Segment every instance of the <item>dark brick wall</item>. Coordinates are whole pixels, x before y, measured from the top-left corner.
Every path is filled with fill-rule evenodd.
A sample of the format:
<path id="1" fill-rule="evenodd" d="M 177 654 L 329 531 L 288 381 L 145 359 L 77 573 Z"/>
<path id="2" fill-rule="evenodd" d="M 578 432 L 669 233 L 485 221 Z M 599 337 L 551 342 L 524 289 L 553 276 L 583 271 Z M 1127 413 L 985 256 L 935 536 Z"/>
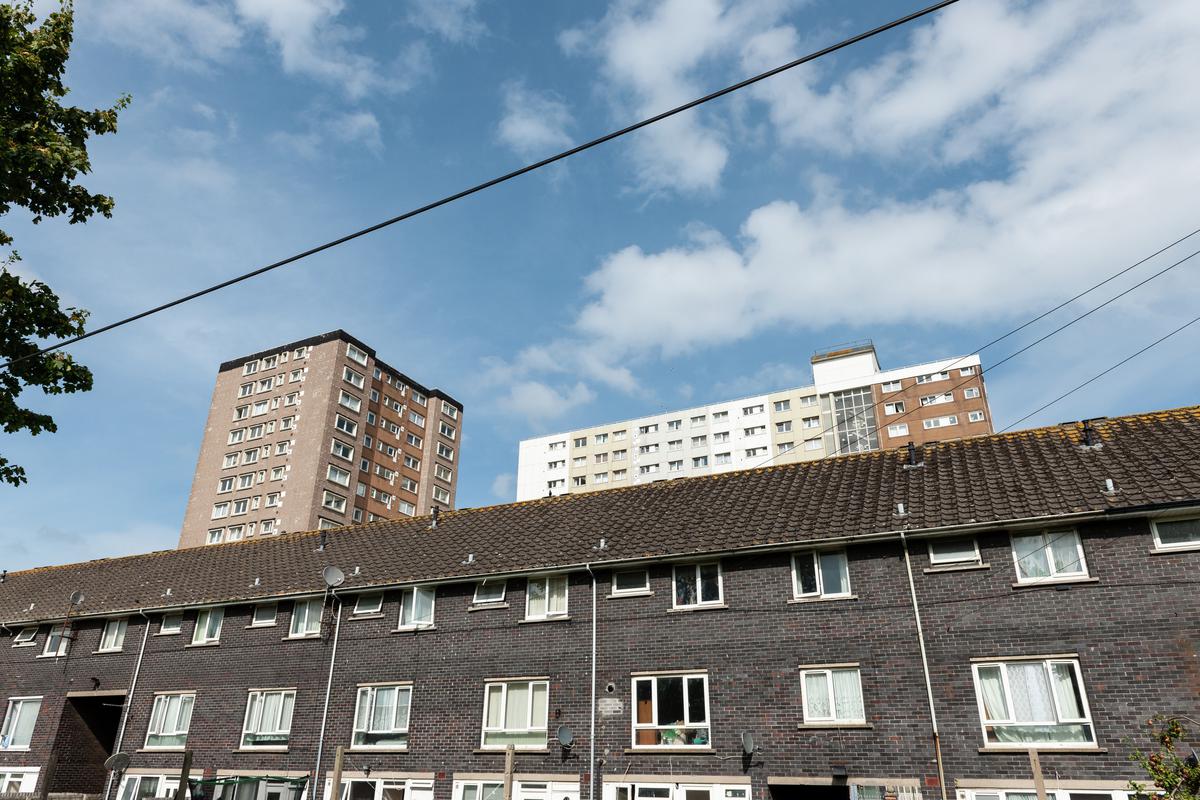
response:
<path id="1" fill-rule="evenodd" d="M 852 776 L 918 778 L 931 788 L 937 775 L 914 620 L 900 544 L 860 544 L 847 551 L 854 599 L 790 604 L 790 560 L 787 554 L 750 554 L 722 560 L 725 608 L 671 612 L 671 565 L 652 567 L 650 596 L 609 598 L 609 572 L 598 571 L 598 696 L 605 702 L 596 729 L 597 774 L 751 775 L 756 800 L 765 796 L 767 776 L 825 778 L 839 764 Z M 913 542 L 913 566 L 929 650 L 948 783 L 958 778 L 1028 778 L 1028 759 L 1024 753 L 984 753 L 969 659 L 991 656 L 1078 652 L 1101 752 L 1041 755 L 1045 773 L 1065 779 L 1129 779 L 1128 741 L 1154 712 L 1195 712 L 1200 694 L 1195 593 L 1200 553 L 1155 555 L 1145 520 L 1083 526 L 1084 545 L 1093 582 L 1017 590 L 1008 533 L 992 532 L 978 537 L 987 569 L 930 573 L 924 542 Z M 569 620 L 524 624 L 525 579 L 509 580 L 506 607 L 470 611 L 473 585 L 439 586 L 434 630 L 395 632 L 400 593 L 390 592 L 378 619 L 343 619 L 322 762 L 322 780 L 338 744 L 349 745 L 357 684 L 393 680 L 413 681 L 409 752 L 353 755 L 355 766 L 383 770 L 435 772 L 437 800 L 449 800 L 454 773 L 502 771 L 503 754 L 479 752 L 484 679 L 523 676 L 549 676 L 550 736 L 561 723 L 573 729 L 579 745 L 566 755 L 557 746 L 517 756 L 517 773 L 587 773 L 590 704 L 591 584 L 586 571 L 571 574 Z M 134 753 L 134 766 L 178 770 L 181 754 L 141 752 L 155 691 L 195 690 L 197 697 L 188 743 L 197 770 L 313 770 L 332 646 L 333 604 L 327 609 L 325 636 L 320 640 L 286 641 L 292 603 L 283 601 L 274 627 L 249 629 L 250 607 L 227 608 L 219 646 L 189 647 L 195 614 L 187 614 L 181 635 L 160 636 L 154 619 L 122 749 Z M 133 618 L 122 655 L 94 655 L 101 624 L 83 623 L 69 661 L 39 659 L 45 628 L 35 648 L 13 648 L 0 639 L 0 698 L 39 693 L 46 697 L 30 753 L 0 753 L 0 766 L 44 764 L 51 751 L 69 747 L 69 730 L 58 725 L 66 691 L 127 687 L 142 636 L 141 620 Z M 707 669 L 712 707 L 712 753 L 631 753 L 631 672 Z M 799 664 L 859 662 L 869 729 L 802 730 Z M 298 691 L 287 753 L 237 752 L 248 688 L 285 688 Z M 753 731 L 762 748 L 749 765 L 741 759 L 740 733 Z"/>

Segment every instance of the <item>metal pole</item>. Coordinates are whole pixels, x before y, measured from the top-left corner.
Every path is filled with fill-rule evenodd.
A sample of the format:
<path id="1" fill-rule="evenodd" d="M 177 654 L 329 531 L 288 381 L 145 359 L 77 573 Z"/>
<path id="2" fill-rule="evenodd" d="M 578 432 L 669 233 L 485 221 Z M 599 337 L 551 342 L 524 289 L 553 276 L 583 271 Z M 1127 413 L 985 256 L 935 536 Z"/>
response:
<path id="1" fill-rule="evenodd" d="M 190 749 L 184 752 L 179 784 L 174 796 L 174 800 L 186 800 L 187 796 L 188 780 L 193 758 L 193 753 Z"/>
<path id="2" fill-rule="evenodd" d="M 927 655 L 920 612 L 915 587 L 909 550 L 905 531 L 901 530 L 900 537 L 904 555 L 911 600 L 913 608 L 927 694 L 939 781 L 940 791 L 942 800 L 948 800 L 940 742 L 940 738 Z M 1038 800 L 1046 800 L 1043 796 Z"/>
<path id="3" fill-rule="evenodd" d="M 586 568 L 591 577 L 592 587 L 591 632 L 591 693 L 590 716 L 589 753 L 588 773 L 589 777 L 588 800 L 593 800 L 595 783 L 596 778 L 595 774 L 597 690 L 597 584 L 596 577 L 589 563 Z"/>

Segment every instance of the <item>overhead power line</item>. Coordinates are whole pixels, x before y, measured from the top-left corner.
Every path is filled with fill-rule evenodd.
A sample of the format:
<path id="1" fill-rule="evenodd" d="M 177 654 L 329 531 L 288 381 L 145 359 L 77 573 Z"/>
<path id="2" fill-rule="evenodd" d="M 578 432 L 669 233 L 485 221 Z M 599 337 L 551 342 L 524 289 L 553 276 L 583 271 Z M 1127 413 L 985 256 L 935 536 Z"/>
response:
<path id="1" fill-rule="evenodd" d="M 1200 233 L 1199 227 L 1136 262 L 1115 272 L 1079 293 L 997 337 L 975 350 L 974 353 L 980 353 L 1138 267 L 1192 237 Z M 1198 249 L 1072 319 L 1045 335 L 1015 351 L 994 364 L 980 370 L 980 376 L 998 367 L 1024 353 L 1053 336 L 1200 254 Z M 751 468 L 761 468 L 793 450 L 786 450 L 772 454 Z M 834 424 L 805 439 L 811 440 L 836 431 L 839 424 L 835 419 Z M 892 424 L 913 414 L 920 406 L 915 407 L 888 419 L 888 424 Z M 851 414 L 841 424 L 858 419 L 868 409 L 864 408 Z M 968 357 L 962 355 L 943 368 L 948 371 Z M 975 375 L 950 387 L 950 392 L 974 380 Z M 883 397 L 881 403 L 902 394 L 904 390 L 897 390 Z M 831 455 L 839 455 L 845 447 L 839 446 Z"/>
<path id="2" fill-rule="evenodd" d="M 48 353 L 151 316 L 338 246 L 472 195 L 619 138 L 777 75 L 914 21 L 954 4 L 960 0 L 942 0 L 932 5 L 855 35 L 786 63 L 660 113 L 527 165 L 374 224 L 171 301 L 5 362 L 0 369 L 10 368 L 14 364 Z"/>
<path id="3" fill-rule="evenodd" d="M 1200 316 L 1194 318 L 1149 344 L 1139 350 L 1088 379 L 1005 427 L 998 433 L 1003 433 L 1087 386 L 1131 361 L 1200 321 Z"/>

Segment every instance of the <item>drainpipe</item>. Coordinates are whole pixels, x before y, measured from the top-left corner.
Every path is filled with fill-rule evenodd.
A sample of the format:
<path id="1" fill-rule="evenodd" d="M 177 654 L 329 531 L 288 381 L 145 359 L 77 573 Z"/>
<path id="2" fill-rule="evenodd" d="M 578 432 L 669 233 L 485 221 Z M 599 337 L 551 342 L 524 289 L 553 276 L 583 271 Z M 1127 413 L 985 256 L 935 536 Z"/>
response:
<path id="1" fill-rule="evenodd" d="M 336 621 L 326 690 L 317 750 L 316 765 L 313 777 L 312 788 L 308 796 L 313 800 L 317 800 L 320 796 L 320 769 L 323 753 L 323 745 L 325 736 L 331 692 L 333 675 L 336 662 L 337 650 L 340 632 L 341 612 L 341 604 L 336 591 L 332 591 L 335 607 Z M 332 787 L 331 792 L 332 796 L 336 797 L 340 787 Z"/>
<path id="2" fill-rule="evenodd" d="M 595 771 L 596 737 L 596 711 L 597 693 L 596 689 L 597 667 L 597 584 L 596 577 L 589 562 L 585 567 L 591 577 L 592 591 L 591 626 L 591 694 L 590 717 L 589 752 L 589 783 L 588 800 L 594 800 L 594 790 L 596 779 Z"/>
<path id="3" fill-rule="evenodd" d="M 948 800 L 940 742 L 940 738 L 932 689 L 932 685 L 920 613 L 913 575 L 910 555 L 905 531 L 901 530 L 900 537 L 904 554 L 911 599 L 913 608 L 927 694 L 939 781 L 940 791 L 942 800 Z"/>
<path id="4" fill-rule="evenodd" d="M 114 746 L 114 752 L 120 752 L 131 706 L 138 681 L 143 660 L 145 648 L 148 640 L 148 634 L 151 623 L 150 617 L 140 608 L 138 613 L 144 618 L 144 626 L 143 637 L 131 681 L 122 712 L 118 733 Z M 108 800 L 112 790 L 115 773 L 110 770 L 106 783 L 105 791 L 103 797 Z"/>

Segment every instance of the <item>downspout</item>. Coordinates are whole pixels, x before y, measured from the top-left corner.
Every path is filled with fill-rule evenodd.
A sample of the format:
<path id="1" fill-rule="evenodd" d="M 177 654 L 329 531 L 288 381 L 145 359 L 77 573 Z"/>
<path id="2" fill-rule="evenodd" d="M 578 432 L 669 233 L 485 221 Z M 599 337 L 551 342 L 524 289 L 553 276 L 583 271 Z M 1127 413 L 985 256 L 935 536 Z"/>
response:
<path id="1" fill-rule="evenodd" d="M 148 634 L 151 623 L 149 616 L 139 609 L 139 614 L 143 617 L 144 621 L 143 637 L 131 681 L 122 712 L 118 733 L 114 746 L 114 753 L 120 752 L 136 687 L 138 682 L 146 645 L 148 640 Z M 110 770 L 106 783 L 104 795 L 105 800 L 111 795 L 115 773 Z"/>
<path id="2" fill-rule="evenodd" d="M 942 800 L 947 800 L 947 788 L 945 782 L 944 768 L 940 743 L 940 738 L 932 689 L 932 685 L 922 624 L 913 574 L 910 555 L 905 531 L 901 530 L 900 537 L 904 554 L 910 593 L 914 614 L 929 708 L 941 796 Z"/>
<path id="3" fill-rule="evenodd" d="M 335 591 L 331 591 L 335 604 L 336 623 L 326 690 L 317 750 L 316 763 L 311 790 L 307 796 L 312 800 L 319 800 L 320 782 L 320 769 L 323 753 L 323 745 L 325 736 L 334 670 L 336 662 L 337 650 L 340 632 L 341 612 L 341 603 Z M 331 792 L 334 797 L 339 790 L 338 787 L 332 787 Z"/>
<path id="4" fill-rule="evenodd" d="M 592 589 L 591 628 L 591 694 L 590 717 L 589 752 L 589 783 L 588 800 L 594 800 L 594 789 L 596 780 L 595 767 L 596 744 L 595 740 L 596 730 L 596 713 L 597 693 L 596 689 L 597 669 L 597 586 L 596 577 L 589 562 L 585 567 L 591 577 Z"/>

